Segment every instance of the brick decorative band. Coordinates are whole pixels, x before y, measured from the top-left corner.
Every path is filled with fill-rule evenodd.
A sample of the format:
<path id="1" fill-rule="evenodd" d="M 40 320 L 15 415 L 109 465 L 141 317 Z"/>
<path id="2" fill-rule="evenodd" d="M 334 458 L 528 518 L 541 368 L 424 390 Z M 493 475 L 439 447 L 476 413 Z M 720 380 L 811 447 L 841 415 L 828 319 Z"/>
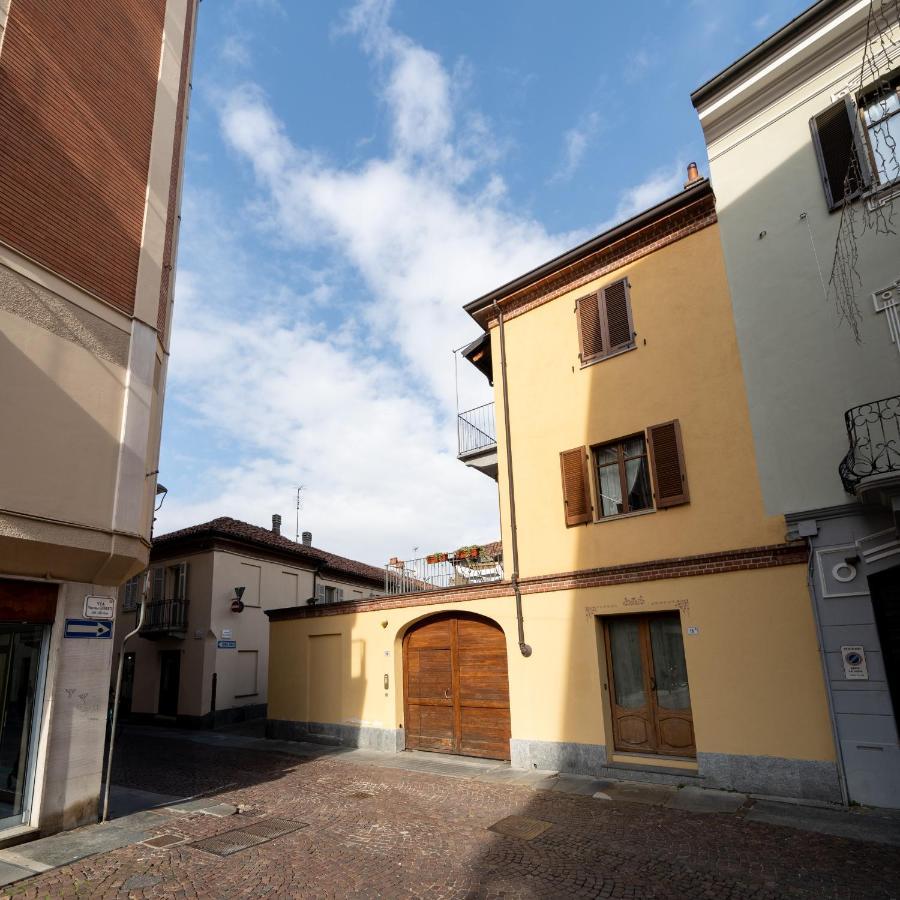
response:
<path id="1" fill-rule="evenodd" d="M 617 566 L 525 578 L 520 580 L 521 594 L 532 594 L 684 577 L 701 576 L 790 565 L 805 565 L 808 560 L 808 547 L 804 541 L 691 556 L 647 561 Z M 413 593 L 322 605 L 284 608 L 266 611 L 271 621 L 275 621 L 429 605 L 469 602 L 488 598 L 512 596 L 510 581 L 452 587 Z"/>
<path id="2" fill-rule="evenodd" d="M 678 241 L 715 223 L 717 219 L 714 196 L 710 193 L 684 208 L 672 213 L 562 269 L 557 271 L 505 298 L 501 302 L 505 315 L 509 319 L 552 300 L 591 281 Z M 496 318 L 491 316 L 487 322 L 488 328 L 496 324 Z"/>

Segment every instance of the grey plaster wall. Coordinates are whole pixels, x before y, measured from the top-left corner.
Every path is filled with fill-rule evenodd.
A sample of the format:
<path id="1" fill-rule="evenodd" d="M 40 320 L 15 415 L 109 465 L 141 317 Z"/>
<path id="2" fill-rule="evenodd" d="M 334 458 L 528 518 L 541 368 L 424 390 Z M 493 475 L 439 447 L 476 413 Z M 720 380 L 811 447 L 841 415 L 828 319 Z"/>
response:
<path id="1" fill-rule="evenodd" d="M 266 723 L 266 737 L 270 739 L 304 741 L 339 746 L 345 746 L 389 752 L 398 752 L 405 749 L 405 737 L 402 729 L 385 729 L 358 725 L 291 721 L 268 719 Z"/>

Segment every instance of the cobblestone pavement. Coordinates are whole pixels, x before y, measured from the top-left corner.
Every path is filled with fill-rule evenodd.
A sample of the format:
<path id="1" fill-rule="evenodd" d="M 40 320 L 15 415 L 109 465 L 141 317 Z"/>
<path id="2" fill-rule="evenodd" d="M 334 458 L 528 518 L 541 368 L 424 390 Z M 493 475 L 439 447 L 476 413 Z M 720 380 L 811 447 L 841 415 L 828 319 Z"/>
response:
<path id="1" fill-rule="evenodd" d="M 486 897 L 737 898 L 884 898 L 900 896 L 900 855 L 897 848 L 749 821 L 739 815 L 690 813 L 667 807 L 534 790 L 526 786 L 436 775 L 351 762 L 334 755 L 305 760 L 281 754 L 223 748 L 144 736 L 124 740 L 116 780 L 146 790 L 185 795 L 209 790 L 221 801 L 241 806 L 240 814 L 221 818 L 197 813 L 163 814 L 154 831 L 182 842 L 162 849 L 142 843 L 85 859 L 8 887 L 3 897 L 185 897 L 359 897 L 481 898 Z M 298 830 L 223 858 L 188 843 L 274 817 L 303 825 Z M 502 836 L 487 827 L 512 814 L 548 822 L 550 827 L 531 840 Z"/>

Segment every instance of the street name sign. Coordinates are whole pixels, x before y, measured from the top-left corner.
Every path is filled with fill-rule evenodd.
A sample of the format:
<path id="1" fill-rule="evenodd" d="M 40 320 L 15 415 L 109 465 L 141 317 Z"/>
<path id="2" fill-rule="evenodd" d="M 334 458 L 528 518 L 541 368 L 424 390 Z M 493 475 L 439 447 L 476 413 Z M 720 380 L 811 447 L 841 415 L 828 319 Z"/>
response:
<path id="1" fill-rule="evenodd" d="M 110 597 L 89 595 L 85 597 L 84 606 L 84 618 L 94 620 L 110 620 L 114 618 L 115 612 L 115 599 Z"/>
<path id="2" fill-rule="evenodd" d="M 112 639 L 113 622 L 84 619 L 66 619 L 64 634 L 64 638 L 89 638 Z"/>
<path id="3" fill-rule="evenodd" d="M 219 649 L 236 649 L 236 640 L 220 640 L 216 643 Z"/>

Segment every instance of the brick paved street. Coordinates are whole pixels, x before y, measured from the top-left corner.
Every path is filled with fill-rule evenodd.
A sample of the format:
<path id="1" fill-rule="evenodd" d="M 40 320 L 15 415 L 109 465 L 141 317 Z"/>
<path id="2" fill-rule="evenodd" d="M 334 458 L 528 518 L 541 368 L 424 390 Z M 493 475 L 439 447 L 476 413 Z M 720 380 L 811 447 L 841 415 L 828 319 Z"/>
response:
<path id="1" fill-rule="evenodd" d="M 301 759 L 279 753 L 263 753 L 140 734 L 124 737 L 116 781 L 144 790 L 183 795 L 209 791 L 214 799 L 242 806 L 239 814 L 220 818 L 200 813 L 162 814 L 152 831 L 188 842 L 274 817 L 304 824 L 299 830 L 224 858 L 183 843 L 160 849 L 141 843 L 82 860 L 3 889 L 11 897 L 545 897 L 566 896 L 640 898 L 883 898 L 900 896 L 900 853 L 893 847 L 749 821 L 738 814 L 699 814 L 665 807 L 538 790 L 524 785 L 436 775 L 361 763 L 336 756 Z M 531 841 L 501 835 L 486 829 L 513 813 L 550 823 L 550 827 Z"/>

